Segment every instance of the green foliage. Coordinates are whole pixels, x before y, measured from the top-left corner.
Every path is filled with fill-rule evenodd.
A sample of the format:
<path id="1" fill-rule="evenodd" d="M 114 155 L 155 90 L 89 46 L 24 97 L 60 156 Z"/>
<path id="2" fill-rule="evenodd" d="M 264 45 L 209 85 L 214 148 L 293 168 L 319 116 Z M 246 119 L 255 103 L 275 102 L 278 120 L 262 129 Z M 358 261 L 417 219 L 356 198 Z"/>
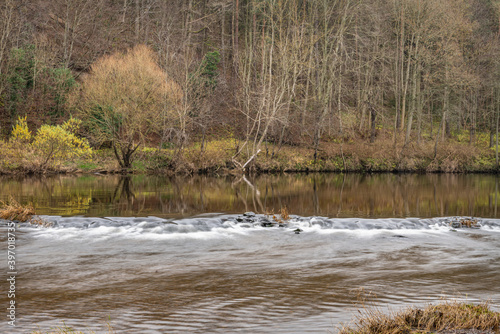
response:
<path id="1" fill-rule="evenodd" d="M 34 81 L 34 72 L 35 60 L 34 53 L 35 49 L 34 45 L 30 45 L 24 48 L 12 48 L 9 60 L 10 64 L 9 68 L 10 70 L 7 75 L 8 79 L 7 96 L 8 94 L 7 103 L 7 109 L 9 110 L 11 118 L 13 119 L 17 116 L 19 104 L 25 100 L 27 92 L 33 85 Z"/>
<path id="2" fill-rule="evenodd" d="M 189 112 L 189 117 L 199 117 L 203 115 L 200 111 L 205 100 L 213 94 L 218 84 L 218 67 L 220 60 L 220 53 L 216 51 L 206 53 L 203 59 L 193 72 L 189 74 L 189 84 L 188 95 L 187 97 L 190 102 L 191 108 Z"/>
<path id="3" fill-rule="evenodd" d="M 95 163 L 86 161 L 78 164 L 77 165 L 78 168 L 84 171 L 91 171 L 99 168 L 99 166 Z"/>
<path id="4" fill-rule="evenodd" d="M 96 105 L 89 109 L 88 115 L 85 119 L 84 126 L 94 139 L 100 144 L 110 141 L 117 133 L 123 122 L 123 115 L 118 112 L 116 112 L 113 106 L 106 106 Z"/>
<path id="5" fill-rule="evenodd" d="M 8 61 L 8 66 L 5 75 L 5 80 L 0 80 L 5 88 L 2 98 L 3 105 L 12 123 L 21 114 L 31 114 L 35 109 L 37 112 L 37 118 L 43 120 L 47 118 L 52 118 L 52 121 L 64 116 L 66 103 L 69 95 L 76 83 L 75 79 L 70 69 L 63 67 L 58 67 L 54 68 L 38 55 L 41 52 L 33 45 L 29 45 L 24 47 L 11 49 Z"/>
<path id="6" fill-rule="evenodd" d="M 214 89 L 217 84 L 218 70 L 218 66 L 220 62 L 220 54 L 217 50 L 212 52 L 208 52 L 204 57 L 201 64 L 201 75 L 204 79 L 204 85 L 208 88 Z"/>
<path id="7" fill-rule="evenodd" d="M 220 62 L 220 53 L 216 51 L 206 53 L 196 71 L 190 74 L 191 84 L 191 93 L 192 97 L 203 98 L 207 96 L 209 92 L 213 92 L 217 85 L 218 71 L 218 66 Z"/>
<path id="8" fill-rule="evenodd" d="M 143 161 L 133 161 L 132 164 L 132 169 L 135 171 L 141 172 L 145 172 L 147 168 L 146 165 L 147 164 Z"/>
<path id="9" fill-rule="evenodd" d="M 78 128 L 81 122 L 82 121 L 72 118 L 62 125 L 55 126 L 43 125 L 38 130 L 34 139 L 33 146 L 40 154 L 43 159 L 41 166 L 42 167 L 48 166 L 49 164 L 58 165 L 65 160 L 83 156 L 90 155 L 92 151 L 86 139 L 78 138 L 74 133 Z"/>
<path id="10" fill-rule="evenodd" d="M 71 89 L 75 86 L 76 82 L 71 72 L 68 68 L 48 68 L 45 70 L 46 82 L 44 88 L 45 92 L 50 95 L 53 101 L 53 104 L 50 109 L 50 113 L 53 115 L 62 116 L 64 111 L 64 106 L 67 101 Z"/>
<path id="11" fill-rule="evenodd" d="M 485 132 L 481 132 L 477 131 L 473 139 L 473 144 L 477 144 L 477 145 L 485 147 L 489 146 L 489 133 Z M 470 130 L 464 130 L 456 133 L 456 140 L 461 143 L 470 143 Z"/>
<path id="12" fill-rule="evenodd" d="M 162 149 L 173 149 L 175 146 L 175 144 L 171 142 L 163 142 L 161 146 Z"/>

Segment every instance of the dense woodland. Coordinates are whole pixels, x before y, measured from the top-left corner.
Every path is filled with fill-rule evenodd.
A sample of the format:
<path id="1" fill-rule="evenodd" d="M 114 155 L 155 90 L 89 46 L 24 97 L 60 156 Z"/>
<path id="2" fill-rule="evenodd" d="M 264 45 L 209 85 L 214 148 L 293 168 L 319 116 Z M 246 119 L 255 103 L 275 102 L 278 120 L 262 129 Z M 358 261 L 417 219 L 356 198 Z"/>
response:
<path id="1" fill-rule="evenodd" d="M 128 168 L 139 144 L 166 148 L 173 147 L 177 153 L 196 142 L 202 152 L 210 139 L 235 138 L 232 162 L 240 167 L 259 150 L 272 157 L 284 146 L 306 147 L 314 162 L 325 157 L 328 144 L 339 146 L 334 151 L 341 155 L 345 169 L 350 145 L 378 143 L 397 156 L 424 147 L 435 159 L 440 146 L 451 140 L 467 145 L 495 146 L 500 113 L 500 0 L 115 0 L 0 0 L 0 134 L 7 141 L 17 120 L 26 115 L 29 128 L 33 130 L 44 124 L 62 124 L 72 115 L 83 119 L 81 134 L 89 139 L 92 147 L 112 147 L 121 167 Z"/>

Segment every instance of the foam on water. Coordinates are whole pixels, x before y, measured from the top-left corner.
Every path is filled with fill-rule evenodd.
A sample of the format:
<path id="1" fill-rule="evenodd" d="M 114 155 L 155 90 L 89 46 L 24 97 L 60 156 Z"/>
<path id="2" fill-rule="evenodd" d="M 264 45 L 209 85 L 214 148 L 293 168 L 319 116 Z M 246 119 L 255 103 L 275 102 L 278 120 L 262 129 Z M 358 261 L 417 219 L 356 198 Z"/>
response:
<path id="1" fill-rule="evenodd" d="M 332 326 L 351 319 L 358 293 L 364 291 L 379 297 L 375 305 L 397 307 L 438 301 L 444 294 L 465 293 L 468 299 L 489 299 L 498 306 L 500 291 L 497 282 L 499 273 L 500 219 L 476 219 L 481 226 L 477 229 L 453 228 L 450 224 L 466 217 L 360 219 L 292 216 L 282 227 L 269 216 L 249 213 L 245 215 L 213 215 L 174 220 L 155 217 L 111 217 L 103 218 L 43 216 L 44 221 L 53 223 L 53 227 L 37 227 L 19 223 L 19 249 L 22 253 L 23 289 L 22 299 L 24 318 L 21 330 L 27 333 L 29 324 L 38 324 L 46 328 L 58 326 L 63 319 L 72 327 L 103 322 L 92 318 L 96 314 L 111 318 L 116 331 L 131 333 L 200 332 L 224 333 L 237 331 L 290 333 L 310 330 L 328 332 Z M 82 323 L 81 314 L 89 315 Z M 44 313 L 40 311 L 40 305 L 45 305 Z M 7 223 L 0 220 L 0 229 Z M 299 235 L 294 234 L 296 229 L 302 230 Z"/>
<path id="2" fill-rule="evenodd" d="M 100 241 L 115 238 L 123 238 L 157 240 L 182 239 L 188 238 L 195 239 L 230 238 L 239 235 L 244 235 L 261 231 L 293 233 L 297 228 L 302 233 L 316 233 L 320 234 L 349 233 L 367 236 L 390 232 L 401 234 L 462 232 L 475 230 L 467 228 L 455 228 L 450 224 L 467 218 L 461 217 L 442 217 L 426 219 L 413 218 L 399 219 L 392 218 L 378 219 L 307 217 L 294 216 L 285 223 L 279 224 L 268 216 L 251 214 L 252 215 L 221 215 L 208 217 L 202 216 L 176 220 L 167 220 L 156 217 L 108 217 L 102 218 L 80 217 L 39 216 L 43 221 L 49 223 L 50 227 L 38 227 L 27 224 L 21 225 L 31 231 L 35 237 L 65 240 L 75 238 L 82 238 Z M 491 232 L 500 232 L 500 219 L 476 219 L 478 225 L 475 229 Z"/>

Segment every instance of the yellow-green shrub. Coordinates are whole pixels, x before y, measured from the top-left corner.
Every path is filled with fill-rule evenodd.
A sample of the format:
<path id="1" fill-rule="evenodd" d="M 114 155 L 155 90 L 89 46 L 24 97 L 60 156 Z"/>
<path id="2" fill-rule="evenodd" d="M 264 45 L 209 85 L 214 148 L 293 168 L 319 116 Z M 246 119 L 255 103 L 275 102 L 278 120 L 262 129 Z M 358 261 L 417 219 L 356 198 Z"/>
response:
<path id="1" fill-rule="evenodd" d="M 42 126 L 38 129 L 32 144 L 33 148 L 39 152 L 42 158 L 41 167 L 45 167 L 52 164 L 55 165 L 61 164 L 65 160 L 83 156 L 90 155 L 92 151 L 87 140 L 83 138 L 78 138 L 75 134 L 81 122 L 82 121 L 72 118 L 65 123 L 57 126 L 45 125 Z"/>
<path id="2" fill-rule="evenodd" d="M 11 136 L 11 141 L 21 143 L 29 143 L 31 140 L 32 135 L 28 128 L 27 123 L 26 116 L 24 117 L 18 117 L 18 119 L 13 127 L 12 133 Z"/>

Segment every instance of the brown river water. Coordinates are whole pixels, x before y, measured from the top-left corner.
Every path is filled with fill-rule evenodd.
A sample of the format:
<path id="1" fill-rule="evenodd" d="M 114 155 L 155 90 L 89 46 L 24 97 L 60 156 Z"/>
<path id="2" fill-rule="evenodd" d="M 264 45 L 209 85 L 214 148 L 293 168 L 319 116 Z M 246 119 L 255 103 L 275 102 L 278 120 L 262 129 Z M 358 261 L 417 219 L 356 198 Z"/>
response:
<path id="1" fill-rule="evenodd" d="M 297 175 L 216 178 L 210 177 L 169 178 L 146 176 L 61 176 L 46 178 L 0 178 L 0 201 L 11 197 L 22 203 L 33 202 L 42 220 L 52 223 L 50 228 L 15 224 L 16 277 L 15 291 L 16 315 L 15 328 L 7 324 L 8 284 L 2 278 L 0 333 L 28 333 L 64 325 L 101 333 L 108 321 L 117 333 L 335 333 L 342 324 L 347 324 L 359 314 L 360 298 L 369 306 L 386 312 L 411 305 L 423 306 L 447 298 L 472 301 L 489 300 L 493 309 L 500 310 L 500 246 L 499 179 L 493 175 L 449 175 L 379 174 L 373 175 L 343 174 Z M 7 277 L 7 221 L 0 221 L 1 277 Z M 478 223 L 475 229 L 451 227 L 470 216 Z M 285 206 L 291 217 L 278 226 L 276 213 Z"/>

